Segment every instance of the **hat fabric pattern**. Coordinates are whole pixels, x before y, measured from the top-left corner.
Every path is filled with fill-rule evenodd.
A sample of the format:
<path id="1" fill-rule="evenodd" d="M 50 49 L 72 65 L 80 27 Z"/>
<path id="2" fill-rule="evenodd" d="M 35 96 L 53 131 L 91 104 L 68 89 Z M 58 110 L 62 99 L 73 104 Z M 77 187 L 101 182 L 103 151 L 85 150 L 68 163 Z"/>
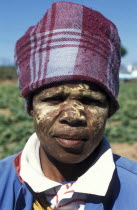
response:
<path id="1" fill-rule="evenodd" d="M 110 99 L 110 105 L 109 116 L 111 116 L 119 107 L 117 99 L 119 88 L 119 77 L 120 55 L 120 41 L 117 30 L 114 24 L 98 12 L 79 4 L 68 2 L 55 2 L 40 21 L 34 26 L 30 27 L 24 35 L 17 41 L 15 49 L 15 58 L 19 80 L 19 86 L 21 89 L 21 95 L 28 100 L 29 95 L 39 88 L 49 84 L 64 81 L 70 81 L 74 80 L 81 81 L 87 81 L 99 85 L 108 95 Z"/>

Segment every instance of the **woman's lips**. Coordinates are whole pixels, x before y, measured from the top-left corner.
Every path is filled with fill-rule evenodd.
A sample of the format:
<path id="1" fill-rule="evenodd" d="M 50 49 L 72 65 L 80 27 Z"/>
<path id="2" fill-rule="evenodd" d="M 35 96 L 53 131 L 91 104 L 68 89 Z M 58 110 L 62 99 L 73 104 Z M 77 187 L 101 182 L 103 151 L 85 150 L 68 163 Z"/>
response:
<path id="1" fill-rule="evenodd" d="M 79 147 L 84 144 L 84 141 L 82 140 L 69 139 L 57 138 L 56 136 L 55 140 L 56 138 L 57 143 L 64 147 L 69 148 L 75 148 Z"/>

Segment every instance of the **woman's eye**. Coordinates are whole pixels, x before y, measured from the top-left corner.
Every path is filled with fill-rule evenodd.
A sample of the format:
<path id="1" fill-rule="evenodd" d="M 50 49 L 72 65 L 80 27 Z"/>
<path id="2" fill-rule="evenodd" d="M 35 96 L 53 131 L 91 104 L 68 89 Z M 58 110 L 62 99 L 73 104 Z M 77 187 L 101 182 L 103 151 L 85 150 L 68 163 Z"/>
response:
<path id="1" fill-rule="evenodd" d="M 102 106 L 102 102 L 98 100 L 88 98 L 85 98 L 81 99 L 81 102 L 86 105 L 93 105 L 98 106 Z"/>
<path id="2" fill-rule="evenodd" d="M 52 97 L 50 98 L 44 98 L 40 100 L 43 102 L 48 102 L 46 103 L 56 104 L 60 103 L 64 101 L 64 98 L 60 97 Z"/>

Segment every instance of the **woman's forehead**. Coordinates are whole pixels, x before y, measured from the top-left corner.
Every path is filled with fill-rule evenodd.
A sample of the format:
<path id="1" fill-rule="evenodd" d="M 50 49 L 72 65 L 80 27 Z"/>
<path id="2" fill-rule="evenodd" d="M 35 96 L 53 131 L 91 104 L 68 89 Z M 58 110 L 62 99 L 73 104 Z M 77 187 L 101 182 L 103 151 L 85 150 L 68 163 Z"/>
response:
<path id="1" fill-rule="evenodd" d="M 47 96 L 60 94 L 58 95 L 66 95 L 71 93 L 72 94 L 83 94 L 81 95 L 90 94 L 94 94 L 99 95 L 105 97 L 106 97 L 106 94 L 105 94 L 101 91 L 100 90 L 96 85 L 92 85 L 81 82 L 81 83 L 74 84 L 74 83 L 61 84 L 51 87 L 47 88 L 47 87 L 44 89 L 40 91 L 38 95 L 45 95 Z"/>

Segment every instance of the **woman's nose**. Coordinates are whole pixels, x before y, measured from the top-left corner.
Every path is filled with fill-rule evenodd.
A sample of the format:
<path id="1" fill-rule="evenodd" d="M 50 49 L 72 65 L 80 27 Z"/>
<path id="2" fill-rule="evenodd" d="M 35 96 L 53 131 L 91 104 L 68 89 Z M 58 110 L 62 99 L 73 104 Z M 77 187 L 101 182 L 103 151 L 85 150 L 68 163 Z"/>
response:
<path id="1" fill-rule="evenodd" d="M 86 126 L 87 124 L 87 123 L 84 111 L 84 106 L 79 102 L 75 101 L 71 100 L 73 101 L 68 101 L 63 108 L 62 113 L 61 111 L 60 120 L 59 118 L 60 123 L 65 124 L 69 124 L 71 126 Z"/>

